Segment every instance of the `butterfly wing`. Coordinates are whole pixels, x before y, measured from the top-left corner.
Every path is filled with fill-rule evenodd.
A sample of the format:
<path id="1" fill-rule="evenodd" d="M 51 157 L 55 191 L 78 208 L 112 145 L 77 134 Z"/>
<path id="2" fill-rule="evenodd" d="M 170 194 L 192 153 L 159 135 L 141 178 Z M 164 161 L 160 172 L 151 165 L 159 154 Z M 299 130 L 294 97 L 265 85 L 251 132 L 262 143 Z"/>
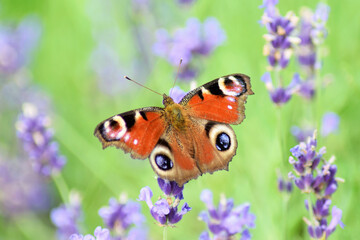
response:
<path id="1" fill-rule="evenodd" d="M 189 115 L 196 118 L 231 124 L 240 124 L 245 117 L 245 105 L 248 94 L 252 96 L 253 92 L 251 89 L 250 78 L 243 74 L 233 74 L 218 78 L 195 89 L 186 94 L 180 102 L 189 112 Z"/>
<path id="2" fill-rule="evenodd" d="M 157 144 L 149 157 L 150 163 L 157 175 L 164 179 L 171 181 L 176 181 L 179 186 L 181 186 L 188 181 L 196 178 L 202 174 L 207 172 L 212 173 L 217 170 L 228 169 L 228 163 L 236 153 L 237 143 L 235 133 L 228 124 L 218 123 L 205 120 L 199 119 L 195 121 L 192 119 L 185 131 L 166 131 Z"/>
<path id="3" fill-rule="evenodd" d="M 132 158 L 136 158 L 143 159 L 147 158 L 157 143 L 160 137 L 164 132 L 166 127 L 163 115 L 165 111 L 161 108 L 155 107 L 147 107 L 119 114 L 109 118 L 97 125 L 94 134 L 101 142 L 104 148 L 110 146 L 114 146 L 122 149 L 126 152 L 130 152 Z"/>

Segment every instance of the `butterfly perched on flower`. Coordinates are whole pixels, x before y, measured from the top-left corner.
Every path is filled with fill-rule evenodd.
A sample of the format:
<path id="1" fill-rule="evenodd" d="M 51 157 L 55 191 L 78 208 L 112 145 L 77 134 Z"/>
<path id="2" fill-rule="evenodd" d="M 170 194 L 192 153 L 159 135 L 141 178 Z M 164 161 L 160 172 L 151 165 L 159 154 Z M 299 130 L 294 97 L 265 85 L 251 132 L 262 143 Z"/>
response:
<path id="1" fill-rule="evenodd" d="M 132 158 L 144 159 L 149 158 L 153 170 L 160 178 L 175 181 L 181 186 L 188 181 L 208 172 L 212 173 L 217 170 L 228 169 L 229 163 L 236 153 L 237 141 L 235 133 L 229 124 L 240 124 L 245 117 L 245 105 L 247 96 L 253 94 L 249 77 L 243 74 L 231 74 L 211 81 L 187 93 L 178 104 L 172 98 L 164 94 L 163 99 L 164 108 L 156 107 L 146 107 L 118 114 L 105 120 L 97 125 L 94 134 L 100 141 L 104 147 L 114 146 L 130 153 Z"/>

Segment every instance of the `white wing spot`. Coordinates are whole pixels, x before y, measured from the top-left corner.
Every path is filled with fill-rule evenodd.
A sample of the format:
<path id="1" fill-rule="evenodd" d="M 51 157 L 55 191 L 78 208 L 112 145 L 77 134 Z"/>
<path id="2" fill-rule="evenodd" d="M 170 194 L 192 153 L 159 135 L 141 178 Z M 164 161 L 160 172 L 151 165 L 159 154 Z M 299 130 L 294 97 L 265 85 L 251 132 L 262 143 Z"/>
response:
<path id="1" fill-rule="evenodd" d="M 105 132 L 108 133 L 109 133 L 110 130 L 109 125 L 109 121 L 106 121 L 104 124 Z"/>
<path id="2" fill-rule="evenodd" d="M 124 142 L 127 142 L 129 140 L 130 136 L 131 135 L 127 133 L 124 138 Z"/>
<path id="3" fill-rule="evenodd" d="M 137 145 L 138 144 L 138 140 L 136 138 L 133 142 L 134 145 Z"/>
<path id="4" fill-rule="evenodd" d="M 228 78 L 234 82 L 235 81 L 237 81 L 237 79 L 233 76 L 229 76 Z"/>
<path id="5" fill-rule="evenodd" d="M 229 108 L 227 109 L 231 109 L 230 110 L 234 108 L 230 105 L 226 106 Z"/>

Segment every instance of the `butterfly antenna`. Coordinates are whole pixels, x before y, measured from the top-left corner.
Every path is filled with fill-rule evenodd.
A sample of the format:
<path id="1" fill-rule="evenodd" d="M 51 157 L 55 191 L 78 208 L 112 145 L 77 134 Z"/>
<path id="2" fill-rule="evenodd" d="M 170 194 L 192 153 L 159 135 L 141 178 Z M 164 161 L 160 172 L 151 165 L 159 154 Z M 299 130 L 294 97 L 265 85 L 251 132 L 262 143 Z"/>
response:
<path id="1" fill-rule="evenodd" d="M 154 90 L 147 87 L 132 79 L 127 76 L 124 76 L 124 78 L 137 84 L 145 88 L 146 89 L 147 89 L 161 96 L 164 96 L 158 92 L 154 91 Z"/>
<path id="2" fill-rule="evenodd" d="M 175 86 L 176 82 L 177 81 L 180 69 L 180 67 L 182 63 L 182 61 L 184 60 L 180 59 L 178 67 L 176 76 L 174 82 L 172 89 L 171 87 L 170 95 L 170 97 Z"/>

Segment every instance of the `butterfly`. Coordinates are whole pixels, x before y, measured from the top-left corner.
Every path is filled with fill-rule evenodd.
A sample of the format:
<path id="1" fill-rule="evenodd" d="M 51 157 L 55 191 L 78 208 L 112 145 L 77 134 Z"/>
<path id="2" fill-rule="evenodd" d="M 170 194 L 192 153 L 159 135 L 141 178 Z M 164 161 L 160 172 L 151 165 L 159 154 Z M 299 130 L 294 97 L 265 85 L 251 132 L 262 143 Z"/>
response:
<path id="1" fill-rule="evenodd" d="M 147 107 L 133 110 L 110 117 L 97 125 L 94 134 L 101 141 L 103 148 L 113 146 L 123 149 L 126 153 L 130 153 L 132 158 L 141 159 L 149 158 L 150 163 L 154 171 L 160 178 L 175 182 L 180 186 L 192 179 L 196 178 L 204 173 L 212 173 L 218 170 L 228 170 L 229 163 L 236 154 L 237 142 L 235 132 L 229 124 L 240 124 L 245 117 L 245 104 L 248 96 L 253 94 L 249 77 L 243 74 L 232 74 L 213 80 L 189 92 L 177 103 L 169 96 L 163 93 L 163 102 L 164 108 L 156 107 Z"/>

